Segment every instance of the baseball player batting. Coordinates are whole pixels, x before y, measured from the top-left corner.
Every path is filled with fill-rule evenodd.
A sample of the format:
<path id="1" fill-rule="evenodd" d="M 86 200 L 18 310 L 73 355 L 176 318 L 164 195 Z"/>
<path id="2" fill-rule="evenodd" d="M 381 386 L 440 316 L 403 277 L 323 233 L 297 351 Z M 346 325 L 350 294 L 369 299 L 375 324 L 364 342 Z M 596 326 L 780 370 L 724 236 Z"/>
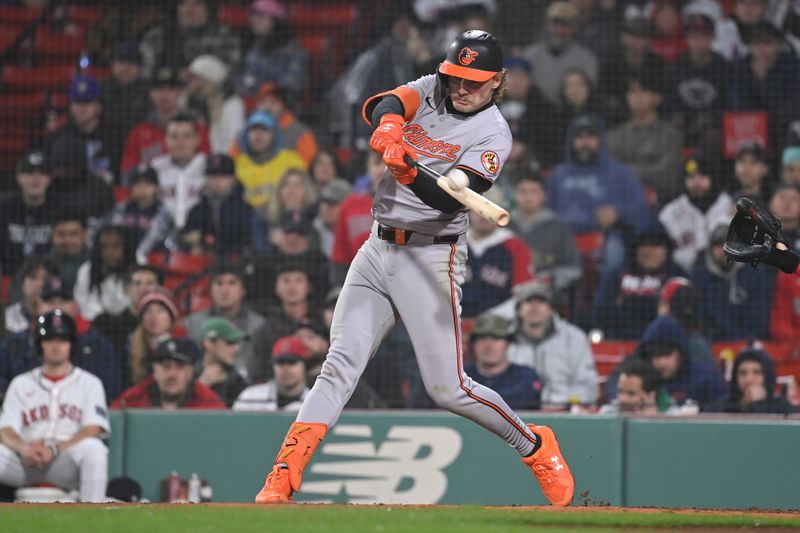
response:
<path id="1" fill-rule="evenodd" d="M 42 365 L 13 379 L 7 391 L 0 416 L 0 483 L 16 487 L 47 482 L 62 488 L 78 488 L 81 502 L 100 502 L 105 500 L 108 471 L 108 450 L 99 438 L 110 431 L 104 388 L 99 378 L 71 364 L 71 356 L 77 345 L 76 325 L 72 318 L 60 309 L 39 317 L 33 333 L 35 348 L 42 359 Z"/>
<path id="2" fill-rule="evenodd" d="M 536 477 L 552 505 L 567 506 L 573 499 L 574 481 L 551 428 L 523 423 L 496 392 L 473 381 L 463 370 L 460 316 L 461 286 L 465 276 L 467 209 L 429 178 L 418 177 L 415 160 L 450 178 L 449 187 L 483 193 L 491 187 L 512 147 L 511 131 L 495 104 L 505 82 L 501 47 L 497 39 L 486 31 L 466 30 L 451 44 L 437 72 L 368 99 L 363 106 L 363 119 L 375 128 L 369 146 L 381 155 L 388 168 L 378 185 L 373 204 L 374 229 L 351 264 L 335 309 L 331 329 L 331 346 L 320 374 L 287 434 L 264 485 L 256 498 L 256 503 L 286 503 L 299 490 L 304 469 L 331 426 L 335 424 L 372 355 L 398 318 L 403 321 L 410 335 L 427 393 L 439 406 L 474 421 L 512 445 Z"/>

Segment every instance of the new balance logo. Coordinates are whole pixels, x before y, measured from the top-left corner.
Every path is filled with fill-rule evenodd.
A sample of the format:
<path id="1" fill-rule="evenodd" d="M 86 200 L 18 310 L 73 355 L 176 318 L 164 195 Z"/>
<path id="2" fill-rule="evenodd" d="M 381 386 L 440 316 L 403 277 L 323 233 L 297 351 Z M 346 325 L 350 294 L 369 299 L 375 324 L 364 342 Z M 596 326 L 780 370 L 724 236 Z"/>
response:
<path id="1" fill-rule="evenodd" d="M 553 466 L 554 470 L 559 471 L 564 469 L 564 465 L 563 464 L 562 465 L 558 456 L 551 456 L 550 461 L 554 464 Z"/>
<path id="2" fill-rule="evenodd" d="M 398 503 L 429 504 L 438 503 L 447 491 L 448 480 L 444 470 L 457 459 L 462 449 L 462 437 L 456 430 L 445 427 L 417 426 L 395 426 L 390 428 L 385 438 L 376 440 L 369 425 L 337 425 L 315 455 L 315 459 L 306 474 L 300 499 L 327 502 L 344 500 L 353 503 Z"/>

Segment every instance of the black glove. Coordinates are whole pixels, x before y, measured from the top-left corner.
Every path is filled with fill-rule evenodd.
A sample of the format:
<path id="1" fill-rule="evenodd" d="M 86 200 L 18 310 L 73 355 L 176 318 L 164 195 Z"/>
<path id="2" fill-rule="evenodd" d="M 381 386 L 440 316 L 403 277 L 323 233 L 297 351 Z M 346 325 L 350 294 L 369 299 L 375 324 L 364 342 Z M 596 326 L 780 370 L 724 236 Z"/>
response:
<path id="1" fill-rule="evenodd" d="M 737 202 L 735 215 L 731 221 L 723 248 L 724 252 L 730 261 L 749 263 L 756 267 L 761 260 L 771 264 L 781 254 L 776 254 L 767 261 L 767 257 L 775 251 L 775 245 L 781 241 L 781 221 L 746 197 L 742 197 Z"/>

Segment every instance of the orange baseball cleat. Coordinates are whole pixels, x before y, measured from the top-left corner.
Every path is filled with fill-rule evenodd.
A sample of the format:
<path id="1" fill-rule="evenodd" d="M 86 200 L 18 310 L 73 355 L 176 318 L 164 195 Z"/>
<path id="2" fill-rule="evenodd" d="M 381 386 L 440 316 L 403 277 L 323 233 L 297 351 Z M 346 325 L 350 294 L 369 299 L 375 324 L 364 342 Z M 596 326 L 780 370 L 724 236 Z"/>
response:
<path id="1" fill-rule="evenodd" d="M 301 484 L 303 471 L 327 432 L 327 425 L 319 423 L 310 423 L 294 422 L 290 428 L 278 453 L 271 471 L 267 476 L 264 486 L 254 499 L 256 503 L 264 504 L 287 503 L 291 501 L 294 493 L 298 491 Z"/>
<path id="2" fill-rule="evenodd" d="M 540 439 L 541 444 L 538 450 L 530 456 L 522 458 L 523 463 L 529 466 L 539 483 L 546 498 L 555 506 L 569 506 L 572 501 L 574 492 L 574 480 L 569 468 L 560 451 L 559 446 L 553 431 L 548 426 L 539 426 L 532 424 L 527 424 L 528 428 Z"/>

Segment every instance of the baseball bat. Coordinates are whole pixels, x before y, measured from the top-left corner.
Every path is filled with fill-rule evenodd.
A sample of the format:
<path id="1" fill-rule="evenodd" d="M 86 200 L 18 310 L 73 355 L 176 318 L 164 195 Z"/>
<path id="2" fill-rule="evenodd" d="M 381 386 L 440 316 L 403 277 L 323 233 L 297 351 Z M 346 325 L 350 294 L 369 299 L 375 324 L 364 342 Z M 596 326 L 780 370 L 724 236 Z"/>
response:
<path id="1" fill-rule="evenodd" d="M 505 227 L 510 221 L 510 215 L 508 211 L 480 194 L 467 187 L 459 190 L 453 189 L 449 184 L 448 180 L 440 173 L 405 154 L 404 161 L 410 166 L 415 167 L 420 170 L 430 178 L 435 180 L 437 186 L 446 192 L 446 193 L 483 218 L 492 222 L 501 227 Z"/>

